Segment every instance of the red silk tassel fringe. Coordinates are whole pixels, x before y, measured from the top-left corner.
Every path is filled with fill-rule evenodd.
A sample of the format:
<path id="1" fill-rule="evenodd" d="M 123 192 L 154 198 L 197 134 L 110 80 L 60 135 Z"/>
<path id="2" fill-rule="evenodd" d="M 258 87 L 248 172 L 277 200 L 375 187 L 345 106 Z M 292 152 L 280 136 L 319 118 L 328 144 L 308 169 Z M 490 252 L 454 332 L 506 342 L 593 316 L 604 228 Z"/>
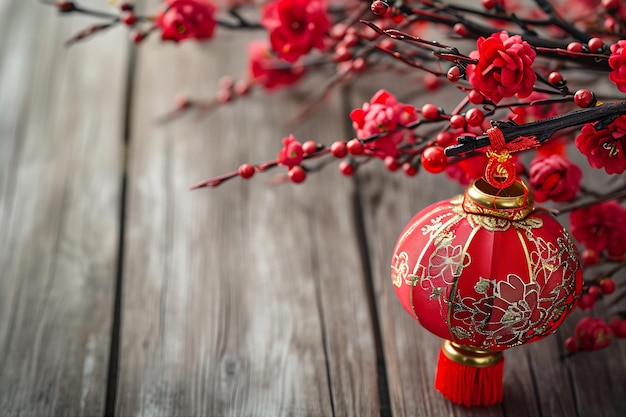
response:
<path id="1" fill-rule="evenodd" d="M 503 397 L 503 377 L 504 361 L 503 359 L 492 365 L 483 367 L 470 366 L 459 363 L 447 357 L 442 349 L 440 352 L 435 383 L 435 388 L 442 393 L 445 398 L 455 403 L 466 406 L 487 406 L 496 404 L 502 401 Z"/>

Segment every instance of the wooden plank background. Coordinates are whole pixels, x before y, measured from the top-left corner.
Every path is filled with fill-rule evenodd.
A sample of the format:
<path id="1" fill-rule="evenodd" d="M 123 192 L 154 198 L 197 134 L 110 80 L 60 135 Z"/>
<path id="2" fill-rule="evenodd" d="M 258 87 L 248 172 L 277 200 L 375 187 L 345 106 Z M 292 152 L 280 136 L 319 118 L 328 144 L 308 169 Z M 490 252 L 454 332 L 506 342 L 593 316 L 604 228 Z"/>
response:
<path id="1" fill-rule="evenodd" d="M 600 352 L 564 358 L 563 339 L 572 332 L 580 311 L 558 334 L 538 343 L 506 351 L 505 402 L 498 406 L 469 409 L 446 402 L 432 388 L 440 340 L 423 330 L 398 304 L 389 281 L 389 259 L 397 235 L 413 214 L 432 202 L 458 193 L 462 189 L 440 177 L 422 173 L 412 180 L 370 164 L 352 180 L 340 177 L 334 165 L 309 177 L 303 185 L 267 186 L 271 173 L 245 181 L 236 180 L 212 191 L 188 192 L 188 186 L 203 178 L 236 168 L 241 162 L 273 159 L 281 139 L 291 133 L 327 144 L 351 134 L 347 110 L 358 106 L 380 86 L 379 79 L 368 79 L 331 98 L 313 117 L 295 127 L 290 125 L 308 88 L 251 97 L 207 115 L 190 114 L 162 126 L 155 120 L 172 108 L 178 92 L 206 98 L 214 94 L 221 75 L 244 76 L 244 45 L 258 34 L 233 32 L 210 44 L 164 44 L 153 38 L 136 49 L 126 42 L 127 33 L 120 27 L 67 50 L 62 42 L 93 19 L 59 17 L 53 9 L 33 2 L 11 0 L 0 3 L 0 326 L 0 416 L 144 415 L 149 416 L 626 416 L 626 345 L 619 342 Z M 401 94 L 407 87 L 397 81 L 388 89 Z M 159 2 L 151 1 L 141 7 L 152 11 Z"/>
<path id="2" fill-rule="evenodd" d="M 83 18 L 60 19 L 53 8 L 29 1 L 2 1 L 0 5 L 0 279 L 0 414 L 4 416 L 23 415 L 104 415 L 112 314 L 119 237 L 122 131 L 128 48 L 122 31 L 93 39 L 93 43 L 64 48 L 65 39 L 91 21 Z"/>

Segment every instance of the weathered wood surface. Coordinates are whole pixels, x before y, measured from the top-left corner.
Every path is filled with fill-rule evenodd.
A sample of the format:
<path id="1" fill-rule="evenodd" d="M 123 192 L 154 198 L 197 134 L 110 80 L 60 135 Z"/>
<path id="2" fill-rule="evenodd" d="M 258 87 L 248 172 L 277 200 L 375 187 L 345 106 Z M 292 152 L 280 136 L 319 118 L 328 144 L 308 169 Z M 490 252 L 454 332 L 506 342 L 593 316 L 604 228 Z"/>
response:
<path id="1" fill-rule="evenodd" d="M 205 46 L 159 44 L 156 39 L 142 48 L 138 55 L 130 144 L 128 206 L 125 236 L 120 375 L 116 410 L 119 415 L 210 415 L 214 416 L 379 415 L 375 343 L 353 215 L 351 182 L 337 180 L 331 169 L 311 177 L 306 186 L 266 186 L 273 174 L 225 185 L 218 190 L 189 192 L 188 187 L 204 177 L 233 169 L 242 161 L 274 159 L 281 138 L 291 132 L 288 125 L 298 109 L 298 98 L 280 93 L 268 98 L 257 96 L 200 118 L 186 117 L 163 126 L 154 125 L 155 119 L 172 108 L 172 99 L 180 90 L 198 96 L 214 94 L 219 77 L 245 66 L 245 56 L 228 52 L 244 49 L 249 36 L 237 36 Z M 318 138 L 326 141 L 344 136 L 343 124 L 329 121 L 342 112 L 339 100 L 333 100 L 320 113 L 292 130 L 298 138 Z"/>
<path id="2" fill-rule="evenodd" d="M 122 130 L 126 70 L 126 48 L 122 32 L 94 39 L 92 44 L 66 49 L 63 41 L 89 21 L 81 18 L 59 19 L 54 9 L 31 1 L 2 1 L 0 7 L 0 416 L 104 415 L 112 311 L 117 262 L 122 153 Z"/>
<path id="3" fill-rule="evenodd" d="M 294 128 L 289 126 L 303 96 L 299 92 L 258 95 L 223 108 L 209 116 L 189 115 L 163 126 L 154 121 L 173 107 L 173 98 L 181 92 L 200 97 L 214 95 L 221 74 L 242 75 L 245 57 L 238 53 L 254 34 L 238 34 L 206 45 L 184 44 L 177 46 L 150 40 L 129 60 L 124 30 L 118 29 L 66 50 L 62 42 L 87 20 L 57 17 L 53 10 L 28 1 L 0 1 L 0 312 L 0 415 L 45 415 L 248 416 L 626 416 L 626 345 L 618 342 L 606 350 L 563 359 L 562 340 L 573 331 L 575 317 L 555 337 L 506 352 L 505 401 L 501 406 L 471 409 L 455 406 L 442 399 L 432 388 L 440 340 L 423 330 L 398 304 L 388 278 L 390 255 L 398 233 L 415 212 L 462 189 L 426 172 L 411 180 L 370 165 L 353 180 L 341 178 L 332 166 L 311 176 L 303 185 L 266 186 L 273 174 L 260 175 L 249 181 L 235 180 L 216 190 L 189 192 L 188 187 L 200 179 L 235 168 L 240 162 L 273 159 L 281 138 L 293 133 L 300 139 L 312 138 L 327 144 L 347 134 L 346 106 L 357 106 L 374 92 L 374 84 L 356 88 L 348 98 L 334 97 L 314 117 Z"/>

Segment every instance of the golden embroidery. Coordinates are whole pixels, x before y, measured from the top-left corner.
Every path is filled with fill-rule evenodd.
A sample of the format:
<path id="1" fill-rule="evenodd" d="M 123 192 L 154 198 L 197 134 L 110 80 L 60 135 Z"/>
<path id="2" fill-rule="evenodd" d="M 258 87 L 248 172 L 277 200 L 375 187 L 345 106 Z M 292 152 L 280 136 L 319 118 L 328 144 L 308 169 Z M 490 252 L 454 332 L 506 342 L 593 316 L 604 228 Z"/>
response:
<path id="1" fill-rule="evenodd" d="M 394 255 L 394 262 L 391 268 L 391 273 L 393 285 L 399 288 L 401 287 L 402 283 L 406 278 L 408 274 L 409 269 L 408 260 L 408 255 L 406 252 L 402 252 L 399 254 Z"/>

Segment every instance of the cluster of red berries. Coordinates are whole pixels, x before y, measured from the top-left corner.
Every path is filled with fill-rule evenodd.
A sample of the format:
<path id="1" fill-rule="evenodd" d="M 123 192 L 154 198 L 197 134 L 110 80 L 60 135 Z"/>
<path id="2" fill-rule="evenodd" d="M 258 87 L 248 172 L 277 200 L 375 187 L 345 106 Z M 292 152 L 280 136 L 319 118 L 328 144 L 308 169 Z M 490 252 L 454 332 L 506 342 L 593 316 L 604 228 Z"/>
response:
<path id="1" fill-rule="evenodd" d="M 585 317 L 577 323 L 573 336 L 569 337 L 565 340 L 565 349 L 572 353 L 580 351 L 592 351 L 602 349 L 610 345 L 613 338 L 626 338 L 626 318 L 620 317 L 615 317 L 608 323 L 601 318 L 589 317 Z"/>
<path id="2" fill-rule="evenodd" d="M 586 310 L 591 309 L 595 306 L 596 301 L 604 295 L 608 295 L 614 292 L 616 285 L 613 279 L 609 277 L 605 277 L 598 282 L 593 284 L 589 285 L 587 291 L 581 295 L 578 305 L 581 310 Z"/>

